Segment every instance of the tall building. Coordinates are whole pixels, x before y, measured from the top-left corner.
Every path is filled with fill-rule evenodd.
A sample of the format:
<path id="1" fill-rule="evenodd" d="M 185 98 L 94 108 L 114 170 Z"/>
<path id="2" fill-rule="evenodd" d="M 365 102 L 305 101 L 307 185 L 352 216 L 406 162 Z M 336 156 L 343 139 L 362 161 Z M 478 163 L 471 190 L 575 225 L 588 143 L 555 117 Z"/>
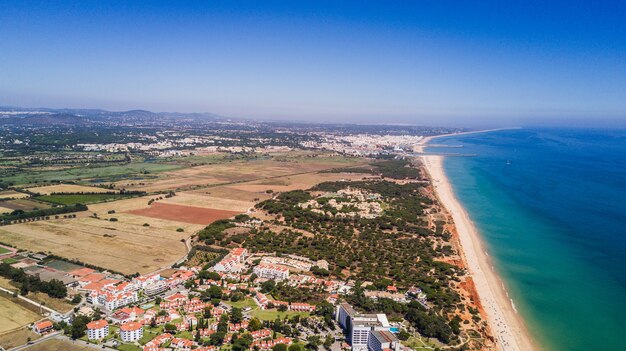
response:
<path id="1" fill-rule="evenodd" d="M 356 312 L 348 303 L 342 303 L 338 305 L 336 312 L 336 319 L 341 327 L 343 328 L 346 335 L 346 339 L 351 346 L 353 351 L 364 351 L 368 349 L 368 342 L 372 331 L 389 331 L 390 325 L 385 314 L 363 314 Z"/>

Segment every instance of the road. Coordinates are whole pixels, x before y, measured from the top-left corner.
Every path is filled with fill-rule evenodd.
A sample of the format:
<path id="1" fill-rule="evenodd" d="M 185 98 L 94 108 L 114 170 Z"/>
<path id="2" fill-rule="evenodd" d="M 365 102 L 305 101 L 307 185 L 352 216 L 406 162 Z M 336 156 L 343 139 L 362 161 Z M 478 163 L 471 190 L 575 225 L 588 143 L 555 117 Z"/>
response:
<path id="1" fill-rule="evenodd" d="M 61 313 L 41 304 L 35 301 L 23 296 L 18 294 L 17 297 L 25 301 L 51 313 L 57 313 L 55 314 L 65 315 Z M 12 296 L 14 292 L 10 290 L 0 287 L 0 291 L 2 291 L 11 294 Z"/>
<path id="2" fill-rule="evenodd" d="M 95 350 L 101 350 L 116 351 L 115 349 L 111 348 L 101 345 L 96 345 L 85 341 L 79 340 L 73 340 L 69 338 L 64 335 L 59 331 L 54 333 L 53 333 L 34 341 L 29 344 L 23 345 L 6 351 L 15 351 L 28 350 L 29 347 L 36 345 L 54 338 L 54 339 L 65 340 L 72 343 L 86 346 L 94 349 Z"/>

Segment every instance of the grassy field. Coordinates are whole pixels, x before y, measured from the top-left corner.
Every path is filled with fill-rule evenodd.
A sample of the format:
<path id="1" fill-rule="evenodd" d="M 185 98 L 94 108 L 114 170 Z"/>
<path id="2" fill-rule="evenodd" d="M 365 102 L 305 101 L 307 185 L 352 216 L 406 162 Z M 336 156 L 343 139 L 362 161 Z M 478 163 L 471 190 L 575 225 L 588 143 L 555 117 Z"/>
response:
<path id="1" fill-rule="evenodd" d="M 22 210 L 26 212 L 36 209 L 47 209 L 52 207 L 51 204 L 43 202 L 36 201 L 29 199 L 19 199 L 15 200 L 0 201 L 0 207 L 7 208 L 13 210 Z"/>
<path id="2" fill-rule="evenodd" d="M 249 307 L 252 308 L 257 308 L 258 306 L 254 301 L 253 299 L 249 298 L 247 298 L 247 299 L 235 302 L 226 301 L 226 305 L 227 304 L 233 307 L 241 308 L 241 309 Z"/>
<path id="3" fill-rule="evenodd" d="M 50 182 L 51 181 L 73 181 L 86 180 L 103 182 L 106 181 L 113 181 L 132 177 L 139 178 L 150 178 L 154 176 L 153 174 L 182 168 L 185 166 L 170 164 L 155 163 L 143 162 L 139 162 L 123 165 L 118 165 L 99 167 L 92 167 L 86 166 L 61 170 L 26 172 L 21 172 L 18 174 L 6 177 L 0 179 L 4 182 L 16 185 Z"/>
<path id="4" fill-rule="evenodd" d="M 30 299 L 42 304 L 55 310 L 63 313 L 68 312 L 74 307 L 70 302 L 64 299 L 59 299 L 53 298 L 44 293 L 38 292 L 28 292 L 30 293 L 26 296 Z M 7 289 L 11 291 L 19 292 L 20 285 L 11 281 L 4 277 L 0 277 L 0 287 Z"/>
<path id="5" fill-rule="evenodd" d="M 56 311 L 63 313 L 69 312 L 74 306 L 68 300 L 64 299 L 59 299 L 51 297 L 44 293 L 38 292 L 35 293 L 31 292 L 27 296 L 28 298 L 33 300 L 46 306 Z"/>
<path id="6" fill-rule="evenodd" d="M 71 184 L 59 184 L 55 185 L 43 186 L 38 187 L 34 187 L 26 189 L 31 192 L 43 195 L 49 195 L 53 193 L 74 193 L 85 192 L 89 193 L 102 192 L 110 192 L 115 190 L 106 189 L 98 187 L 92 186 L 86 186 Z"/>
<path id="7" fill-rule="evenodd" d="M 0 191 L 0 199 L 16 199 L 29 197 L 29 194 L 19 192 L 12 190 L 3 190 L 5 191 Z"/>
<path id="8" fill-rule="evenodd" d="M 286 317 L 289 318 L 293 316 L 298 315 L 301 317 L 309 317 L 311 313 L 307 312 L 288 311 L 268 310 L 264 310 L 258 309 L 250 312 L 250 316 L 258 318 L 263 321 L 274 321 L 276 318 L 283 319 Z"/>
<path id="9" fill-rule="evenodd" d="M 11 252 L 11 251 L 1 246 L 0 247 L 0 255 L 5 254 Z"/>
<path id="10" fill-rule="evenodd" d="M 74 341 L 63 339 L 50 339 L 36 345 L 27 348 L 24 350 L 33 351 L 49 351 L 53 350 L 74 351 L 93 351 L 95 347 L 87 345 L 84 341 Z"/>
<path id="11" fill-rule="evenodd" d="M 90 204 L 109 201 L 119 200 L 130 197 L 129 195 L 117 194 L 61 194 L 59 195 L 48 195 L 38 196 L 34 198 L 37 200 L 48 202 L 61 205 Z"/>
<path id="12" fill-rule="evenodd" d="M 28 328 L 24 327 L 13 331 L 0 334 L 0 346 L 7 350 L 11 348 L 26 344 L 30 341 L 38 340 L 41 337 Z"/>
<path id="13" fill-rule="evenodd" d="M 40 316 L 34 312 L 22 306 L 18 303 L 14 301 L 12 297 L 7 297 L 3 295 L 0 295 L 0 333 L 7 332 L 24 326 L 38 320 Z"/>

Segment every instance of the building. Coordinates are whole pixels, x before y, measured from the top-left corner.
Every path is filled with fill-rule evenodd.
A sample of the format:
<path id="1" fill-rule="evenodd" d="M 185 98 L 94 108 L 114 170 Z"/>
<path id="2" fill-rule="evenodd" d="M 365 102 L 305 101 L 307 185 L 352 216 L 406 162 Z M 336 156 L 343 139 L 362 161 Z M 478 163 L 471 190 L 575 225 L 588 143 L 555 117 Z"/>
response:
<path id="1" fill-rule="evenodd" d="M 99 340 L 106 337 L 109 333 L 109 328 L 107 320 L 97 320 L 88 323 L 86 327 L 87 327 L 87 335 L 89 340 Z"/>
<path id="2" fill-rule="evenodd" d="M 267 279 L 278 280 L 285 280 L 289 278 L 289 271 L 287 268 L 279 266 L 266 264 L 261 264 L 255 267 L 254 267 L 253 271 L 258 277 Z"/>
<path id="3" fill-rule="evenodd" d="M 133 291 L 125 293 L 112 293 L 108 291 L 101 291 L 98 295 L 97 300 L 99 304 L 103 305 L 106 309 L 111 311 L 123 306 L 134 303 L 138 302 L 138 295 L 136 291 Z"/>
<path id="4" fill-rule="evenodd" d="M 382 331 L 374 330 L 375 331 L 370 331 L 370 335 L 368 339 L 368 351 L 380 351 L 387 350 L 400 351 L 401 346 L 398 338 L 394 334 L 387 330 Z"/>
<path id="5" fill-rule="evenodd" d="M 169 287 L 167 283 L 163 281 L 156 281 L 156 282 L 148 284 L 144 287 L 144 293 L 149 296 L 160 294 L 166 291 Z"/>
<path id="6" fill-rule="evenodd" d="M 346 341 L 352 346 L 352 350 L 363 351 L 368 349 L 368 343 L 371 331 L 389 331 L 390 325 L 385 314 L 362 314 L 355 311 L 352 306 L 346 303 L 342 303 L 338 305 L 336 312 L 336 319 L 346 334 Z"/>
<path id="7" fill-rule="evenodd" d="M 236 248 L 227 255 L 213 267 L 214 271 L 219 272 L 225 272 L 238 273 L 242 271 L 244 267 L 243 266 L 245 259 L 248 254 L 247 249 L 243 248 Z"/>
<path id="8" fill-rule="evenodd" d="M 134 342 L 140 339 L 143 335 L 143 330 L 142 323 L 138 322 L 132 322 L 124 324 L 120 327 L 120 337 L 122 341 L 127 343 Z"/>
<path id="9" fill-rule="evenodd" d="M 34 324 L 33 329 L 34 332 L 40 334 L 44 334 L 52 330 L 53 328 L 53 324 L 50 320 L 47 320 Z"/>

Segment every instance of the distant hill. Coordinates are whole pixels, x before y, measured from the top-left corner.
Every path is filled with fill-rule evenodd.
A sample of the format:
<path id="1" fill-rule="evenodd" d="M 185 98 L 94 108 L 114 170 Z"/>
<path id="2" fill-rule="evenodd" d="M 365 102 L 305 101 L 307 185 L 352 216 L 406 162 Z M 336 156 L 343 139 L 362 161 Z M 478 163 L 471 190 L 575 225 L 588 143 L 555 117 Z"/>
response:
<path id="1" fill-rule="evenodd" d="M 117 124 L 150 125 L 178 120 L 199 121 L 214 121 L 225 120 L 226 118 L 215 114 L 207 113 L 152 112 L 147 110 L 109 111 L 98 109 L 76 109 L 66 108 L 62 109 L 40 108 L 25 108 L 9 106 L 0 106 L 0 124 L 4 125 L 8 124 L 42 126 L 71 125 L 79 126 L 93 124 Z"/>

